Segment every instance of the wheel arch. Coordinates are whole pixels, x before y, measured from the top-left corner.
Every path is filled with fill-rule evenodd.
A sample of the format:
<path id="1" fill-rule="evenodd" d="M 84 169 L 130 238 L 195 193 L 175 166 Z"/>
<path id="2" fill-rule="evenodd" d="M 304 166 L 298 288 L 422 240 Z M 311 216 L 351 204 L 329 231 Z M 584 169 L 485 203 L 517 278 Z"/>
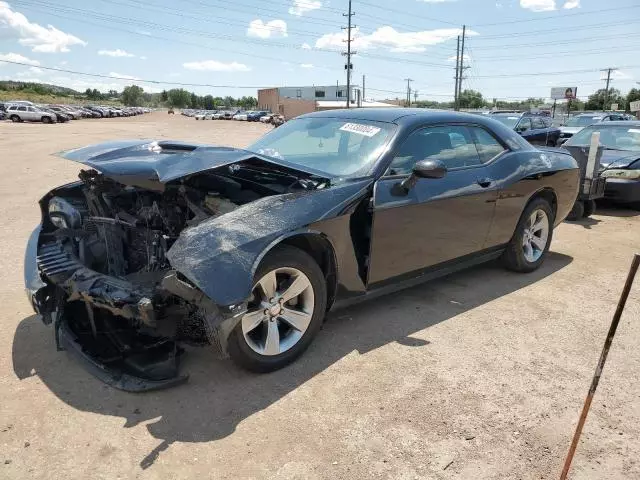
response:
<path id="1" fill-rule="evenodd" d="M 523 212 L 531 202 L 539 198 L 546 200 L 551 206 L 554 217 L 554 222 L 557 215 L 558 203 L 558 198 L 556 192 L 550 187 L 545 187 L 538 190 L 531 195 L 528 200 L 524 207 Z"/>
<path id="2" fill-rule="evenodd" d="M 337 281 L 338 277 L 337 268 L 337 260 L 334 246 L 327 236 L 319 231 L 309 230 L 300 230 L 280 237 L 268 245 L 255 260 L 251 272 L 253 277 L 257 269 L 264 258 L 274 249 L 281 245 L 285 245 L 292 246 L 301 250 L 310 255 L 316 262 L 322 270 L 327 288 L 327 312 L 331 307 L 335 300 L 337 292 Z"/>

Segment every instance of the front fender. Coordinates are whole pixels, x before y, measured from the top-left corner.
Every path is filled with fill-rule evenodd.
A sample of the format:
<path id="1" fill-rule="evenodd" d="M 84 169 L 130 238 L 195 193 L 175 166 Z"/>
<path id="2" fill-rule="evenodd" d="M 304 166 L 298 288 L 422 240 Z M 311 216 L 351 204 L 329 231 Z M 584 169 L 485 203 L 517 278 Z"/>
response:
<path id="1" fill-rule="evenodd" d="M 372 177 L 330 187 L 326 189 L 266 197 L 245 205 L 225 215 L 207 220 L 194 227 L 185 229 L 166 255 L 172 266 L 193 283 L 217 305 L 225 307 L 243 302 L 249 297 L 252 288 L 254 270 L 264 254 L 281 239 L 301 231 L 312 223 L 342 215 L 348 212 L 347 207 L 373 183 Z"/>

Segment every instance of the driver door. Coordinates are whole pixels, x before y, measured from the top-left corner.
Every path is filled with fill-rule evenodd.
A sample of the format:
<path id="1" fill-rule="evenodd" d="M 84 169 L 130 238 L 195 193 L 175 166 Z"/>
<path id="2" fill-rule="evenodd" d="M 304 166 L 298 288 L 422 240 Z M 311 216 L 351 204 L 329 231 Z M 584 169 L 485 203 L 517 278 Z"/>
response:
<path id="1" fill-rule="evenodd" d="M 481 127 L 469 127 L 461 125 L 445 125 L 423 128 L 415 131 L 400 145 L 386 174 L 376 183 L 374 192 L 372 236 L 368 285 L 375 285 L 409 274 L 417 274 L 426 269 L 482 250 L 490 228 L 498 195 L 497 183 L 488 176 L 488 169 L 484 164 L 496 155 L 486 155 L 487 147 L 482 145 L 479 153 L 473 130 Z M 409 176 L 415 163 L 423 159 L 440 160 L 448 169 L 446 175 L 439 179 L 419 179 L 406 195 L 399 195 L 396 185 Z M 504 150 L 501 144 L 484 129 L 479 129 L 496 144 L 495 152 Z"/>

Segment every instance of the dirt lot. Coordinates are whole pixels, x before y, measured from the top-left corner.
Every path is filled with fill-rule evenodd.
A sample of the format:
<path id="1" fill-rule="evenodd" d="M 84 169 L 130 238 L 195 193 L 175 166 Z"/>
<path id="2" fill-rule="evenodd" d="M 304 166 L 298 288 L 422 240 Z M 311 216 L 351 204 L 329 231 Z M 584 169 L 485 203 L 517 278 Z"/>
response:
<path id="1" fill-rule="evenodd" d="M 168 138 L 243 146 L 270 128 L 262 125 L 219 121 L 200 121 L 157 113 L 128 119 L 83 120 L 64 125 L 0 124 L 0 158 L 5 169 L 0 179 L 0 218 L 5 236 L 0 258 L 4 287 L 0 293 L 0 307 L 5 328 L 0 333 L 0 478 L 129 479 L 235 478 L 316 479 L 522 479 L 557 478 L 633 252 L 640 250 L 640 215 L 621 209 L 602 211 L 587 222 L 563 225 L 556 231 L 551 254 L 540 271 L 522 276 L 488 265 L 334 314 L 309 350 L 296 364 L 274 374 L 255 376 L 216 359 L 205 349 L 195 349 L 185 358 L 184 369 L 192 375 L 189 384 L 171 390 L 139 395 L 122 393 L 99 383 L 63 352 L 55 352 L 52 330 L 34 317 L 23 292 L 22 261 L 25 241 L 40 215 L 35 203 L 49 188 L 75 178 L 79 167 L 50 153 L 112 138 Z M 574 463 L 572 479 L 638 479 L 640 474 L 640 287 L 637 281 L 618 333 Z"/>

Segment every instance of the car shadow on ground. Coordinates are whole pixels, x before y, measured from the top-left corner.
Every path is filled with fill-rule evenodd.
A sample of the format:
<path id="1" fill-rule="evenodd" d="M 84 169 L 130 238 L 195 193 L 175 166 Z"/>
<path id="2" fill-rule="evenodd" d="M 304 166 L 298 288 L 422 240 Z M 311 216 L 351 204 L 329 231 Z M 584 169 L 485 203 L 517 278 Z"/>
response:
<path id="1" fill-rule="evenodd" d="M 605 200 L 599 200 L 597 206 L 596 215 L 601 215 L 605 216 L 618 217 L 622 218 L 640 216 L 640 209 L 637 210 L 629 208 L 628 207 L 614 204 Z"/>
<path id="2" fill-rule="evenodd" d="M 52 329 L 42 325 L 38 317 L 34 315 L 24 319 L 16 330 L 13 346 L 13 368 L 19 380 L 37 375 L 57 397 L 72 407 L 80 410 L 125 418 L 125 428 L 154 419 L 147 427 L 150 434 L 162 442 L 139 462 L 143 469 L 152 465 L 162 451 L 175 442 L 206 442 L 223 438 L 233 433 L 240 422 L 274 403 L 355 350 L 361 355 L 393 342 L 412 348 L 428 348 L 429 341 L 410 337 L 415 333 L 542 280 L 570 264 L 573 258 L 562 254 L 551 253 L 539 270 L 528 274 L 508 272 L 495 263 L 477 267 L 394 294 L 331 313 L 322 330 L 307 352 L 290 366 L 271 374 L 257 375 L 241 370 L 228 361 L 217 360 L 207 349 L 194 349 L 186 357 L 182 368 L 192 376 L 186 385 L 162 391 L 139 394 L 124 393 L 107 386 L 92 377 L 73 361 L 72 357 L 55 351 Z"/>

